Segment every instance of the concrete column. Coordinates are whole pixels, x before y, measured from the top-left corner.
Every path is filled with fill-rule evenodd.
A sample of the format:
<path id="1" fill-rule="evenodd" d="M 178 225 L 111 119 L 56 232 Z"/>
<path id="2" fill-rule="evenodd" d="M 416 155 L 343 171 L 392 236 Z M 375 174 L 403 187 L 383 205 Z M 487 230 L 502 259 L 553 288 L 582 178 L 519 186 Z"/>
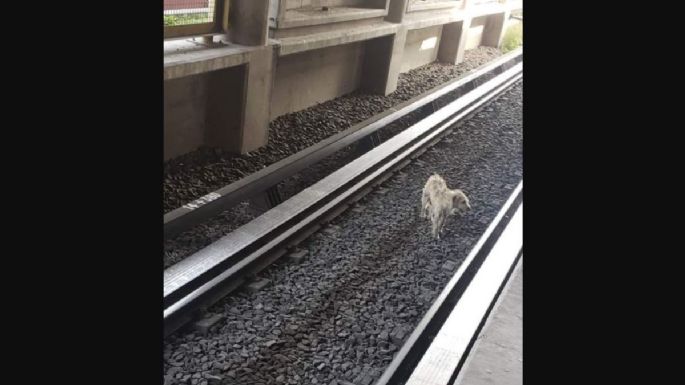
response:
<path id="1" fill-rule="evenodd" d="M 268 38 L 268 17 L 270 4 L 269 0 L 235 0 L 231 2 L 231 6 L 229 11 L 231 26 L 230 38 L 233 43 L 252 46 L 266 45 Z"/>
<path id="2" fill-rule="evenodd" d="M 499 48 L 503 38 L 505 31 L 506 22 L 509 18 L 511 13 L 508 9 L 506 12 L 492 15 L 488 17 L 483 33 L 481 45 Z"/>
<path id="3" fill-rule="evenodd" d="M 407 9 L 409 0 L 390 0 L 388 11 L 388 14 L 385 19 L 390 22 L 396 23 L 400 23 L 402 22 Z"/>
<path id="4" fill-rule="evenodd" d="M 258 50 L 251 52 L 249 62 L 235 69 L 217 71 L 212 74 L 210 80 L 206 120 L 207 131 L 205 137 L 205 143 L 210 146 L 224 148 L 232 152 L 241 154 L 252 151 L 267 144 L 270 112 L 270 104 L 274 72 L 275 68 L 273 46 L 266 46 Z"/>
<path id="5" fill-rule="evenodd" d="M 251 54 L 250 62 L 248 64 L 246 78 L 246 87 L 244 95 L 244 110 L 242 132 L 242 139 L 240 153 L 252 151 L 267 144 L 270 118 L 270 106 L 271 96 L 276 65 L 275 64 L 276 55 L 272 46 L 267 46 L 262 49 Z"/>
<path id="6" fill-rule="evenodd" d="M 362 79 L 362 88 L 367 92 L 383 95 L 387 95 L 395 91 L 397 87 L 397 83 L 401 67 L 407 32 L 407 28 L 401 27 L 395 34 L 370 40 L 366 42 Z"/>
<path id="7" fill-rule="evenodd" d="M 438 54 L 438 61 L 446 63 L 455 64 L 463 62 L 467 33 L 470 27 L 471 18 L 464 19 L 466 20 L 443 25 L 442 34 Z"/>

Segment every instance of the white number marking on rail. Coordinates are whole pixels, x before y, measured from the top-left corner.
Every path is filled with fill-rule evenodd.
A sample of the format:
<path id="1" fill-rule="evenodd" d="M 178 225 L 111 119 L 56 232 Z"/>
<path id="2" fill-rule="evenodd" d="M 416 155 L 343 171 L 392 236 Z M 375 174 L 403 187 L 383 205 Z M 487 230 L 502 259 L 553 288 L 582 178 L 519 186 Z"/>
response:
<path id="1" fill-rule="evenodd" d="M 217 193 L 212 192 L 212 193 L 206 195 L 192 202 L 182 206 L 184 208 L 189 209 L 187 210 L 192 210 L 196 209 L 205 204 L 217 199 L 221 197 L 221 195 Z"/>

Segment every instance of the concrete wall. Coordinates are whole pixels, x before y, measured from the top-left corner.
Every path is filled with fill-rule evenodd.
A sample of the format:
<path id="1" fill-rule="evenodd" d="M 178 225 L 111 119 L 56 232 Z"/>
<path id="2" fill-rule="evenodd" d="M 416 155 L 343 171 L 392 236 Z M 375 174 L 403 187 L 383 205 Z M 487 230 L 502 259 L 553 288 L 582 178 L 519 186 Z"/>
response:
<path id="1" fill-rule="evenodd" d="M 236 142 L 240 135 L 240 126 L 243 118 L 241 112 L 243 108 L 244 73 L 245 65 L 212 72 L 170 80 L 164 82 L 164 160 L 195 150 L 204 144 L 221 142 L 226 143 Z"/>
<path id="2" fill-rule="evenodd" d="M 291 49 L 284 51 L 267 41 L 269 0 L 232 0 L 231 15 L 233 22 L 229 40 L 242 45 L 198 49 L 194 44 L 187 52 L 165 51 L 164 122 L 164 158 L 168 159 L 193 150 L 202 145 L 216 146 L 240 153 L 251 151 L 267 143 L 269 121 L 286 113 L 297 111 L 360 89 L 375 94 L 387 95 L 396 89 L 399 73 L 436 61 L 455 64 L 462 61 L 464 50 L 476 48 L 480 45 L 497 46 L 504 31 L 503 27 L 513 7 L 495 5 L 489 16 L 461 19 L 454 17 L 444 17 L 446 24 L 413 30 L 416 25 L 430 25 L 435 19 L 443 21 L 443 9 L 412 13 L 408 20 L 404 20 L 407 0 L 393 0 L 390 4 L 384 0 L 321 0 L 326 4 L 366 5 L 382 8 L 387 4 L 391 6 L 384 23 L 379 15 L 312 27 L 279 28 L 275 31 L 293 34 L 285 46 Z M 291 0 L 286 3 L 289 7 L 321 3 L 317 0 Z M 318 46 L 333 45 L 319 50 L 309 45 L 315 40 Z M 307 50 L 299 52 L 291 47 L 299 45 Z M 429 23 L 416 23 L 425 16 Z M 184 74 L 179 74 L 176 67 L 183 67 Z"/>
<path id="3" fill-rule="evenodd" d="M 164 82 L 164 160 L 195 149 L 204 143 L 204 139 L 207 95 L 208 97 L 207 86 L 208 73 L 171 80 Z"/>
<path id="4" fill-rule="evenodd" d="M 403 73 L 426 64 L 434 62 L 437 58 L 442 31 L 442 25 L 408 31 L 404 50 L 400 72 Z"/>
<path id="5" fill-rule="evenodd" d="M 370 56 L 378 49 L 368 43 L 353 43 L 279 57 L 277 60 L 274 84 L 271 101 L 271 119 L 290 112 L 294 112 L 354 91 L 362 85 L 364 69 L 365 46 L 371 47 Z M 407 31 L 401 59 L 400 72 L 402 73 L 437 60 L 442 38 L 443 25 L 435 26 Z M 476 48 L 480 45 L 487 28 L 488 16 L 474 18 L 466 34 L 466 49 Z M 385 66 L 374 59 L 374 65 Z"/>
<path id="6" fill-rule="evenodd" d="M 354 43 L 332 47 L 285 56 L 278 58 L 271 101 L 271 119 L 289 112 L 297 111 L 351 92 L 357 89 L 360 84 L 364 51 L 362 43 Z"/>

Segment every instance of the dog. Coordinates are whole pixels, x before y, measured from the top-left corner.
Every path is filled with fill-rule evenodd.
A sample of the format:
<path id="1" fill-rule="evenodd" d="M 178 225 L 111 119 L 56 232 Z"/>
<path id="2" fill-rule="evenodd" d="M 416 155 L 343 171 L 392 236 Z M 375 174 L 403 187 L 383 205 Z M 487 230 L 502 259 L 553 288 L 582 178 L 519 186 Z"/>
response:
<path id="1" fill-rule="evenodd" d="M 433 174 L 429 178 L 424 187 L 422 195 L 421 210 L 420 216 L 423 218 L 429 218 L 432 223 L 432 232 L 433 238 L 439 240 L 448 216 L 457 214 L 471 209 L 469 200 L 462 190 L 456 189 L 449 189 L 444 179 L 439 174 Z"/>

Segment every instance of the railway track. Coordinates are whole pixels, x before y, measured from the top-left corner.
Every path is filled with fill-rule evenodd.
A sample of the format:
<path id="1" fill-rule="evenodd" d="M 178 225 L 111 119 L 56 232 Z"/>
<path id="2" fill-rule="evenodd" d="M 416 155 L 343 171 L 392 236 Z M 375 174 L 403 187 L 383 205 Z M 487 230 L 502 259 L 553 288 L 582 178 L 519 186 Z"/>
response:
<path id="1" fill-rule="evenodd" d="M 442 106 L 468 92 L 489 79 L 522 61 L 522 50 L 517 50 L 503 56 L 458 79 L 448 82 L 355 125 L 314 145 L 266 167 L 235 182 L 227 185 L 169 212 L 164 215 L 164 234 L 166 238 L 173 237 L 206 221 L 220 213 L 237 205 L 245 200 L 257 198 L 263 202 L 268 209 L 281 203 L 284 199 L 278 187 L 279 183 L 305 170 L 350 146 L 356 146 L 358 153 L 363 153 L 381 144 L 379 132 L 386 127 L 399 122 L 403 119 L 425 110 L 434 112 Z"/>
<path id="2" fill-rule="evenodd" d="M 254 220 L 164 271 L 164 316 L 165 336 L 170 334 L 199 314 L 210 305 L 247 281 L 257 273 L 292 249 L 378 185 L 415 159 L 449 132 L 454 125 L 473 113 L 522 78 L 522 64 L 519 52 L 506 56 L 478 72 L 443 87 L 434 95 L 411 101 L 369 125 L 353 128 L 237 182 L 198 202 L 165 215 L 165 234 L 169 236 L 200 222 L 248 197 L 258 194 L 271 194 L 273 208 Z M 280 203 L 271 189 L 283 179 L 308 167 L 312 164 L 353 143 L 362 143 L 367 151 L 349 164 L 284 202 Z M 462 93 L 461 97 L 441 108 L 436 107 L 434 113 L 380 145 L 373 135 L 380 128 L 418 109 L 429 105 L 443 95 L 456 90 Z M 486 73 L 497 76 L 478 85 Z"/>
<path id="3" fill-rule="evenodd" d="M 523 184 L 521 181 L 459 268 L 409 337 L 381 377 L 374 385 L 405 384 L 409 385 L 432 384 L 453 384 L 458 375 L 477 337 L 501 292 L 522 256 L 522 197 Z"/>
<path id="4" fill-rule="evenodd" d="M 193 317 L 193 312 L 206 306 L 214 300 L 243 283 L 246 277 L 257 272 L 318 229 L 321 223 L 328 222 L 371 189 L 373 185 L 382 182 L 423 152 L 453 125 L 501 92 L 522 77 L 522 63 L 519 63 L 480 86 L 473 88 L 457 100 L 438 110 L 427 118 L 365 154 L 333 174 L 206 248 L 164 271 L 164 316 L 166 335 Z M 245 187 L 241 194 L 252 194 L 276 183 L 292 170 L 308 165 L 289 158 L 289 162 L 285 162 L 265 173 L 274 179 L 250 178 L 240 184 Z M 193 215 L 199 216 L 229 202 L 233 203 L 238 190 L 232 184 L 229 192 L 176 218 L 188 218 Z M 314 154 L 330 146 L 342 146 L 340 137 L 308 153 Z M 379 122 L 375 129 L 385 122 L 399 117 L 395 116 Z M 419 105 L 413 105 L 408 109 L 412 111 Z M 347 133 L 342 138 L 349 138 L 352 133 Z M 363 133 L 369 135 L 372 128 Z"/>

